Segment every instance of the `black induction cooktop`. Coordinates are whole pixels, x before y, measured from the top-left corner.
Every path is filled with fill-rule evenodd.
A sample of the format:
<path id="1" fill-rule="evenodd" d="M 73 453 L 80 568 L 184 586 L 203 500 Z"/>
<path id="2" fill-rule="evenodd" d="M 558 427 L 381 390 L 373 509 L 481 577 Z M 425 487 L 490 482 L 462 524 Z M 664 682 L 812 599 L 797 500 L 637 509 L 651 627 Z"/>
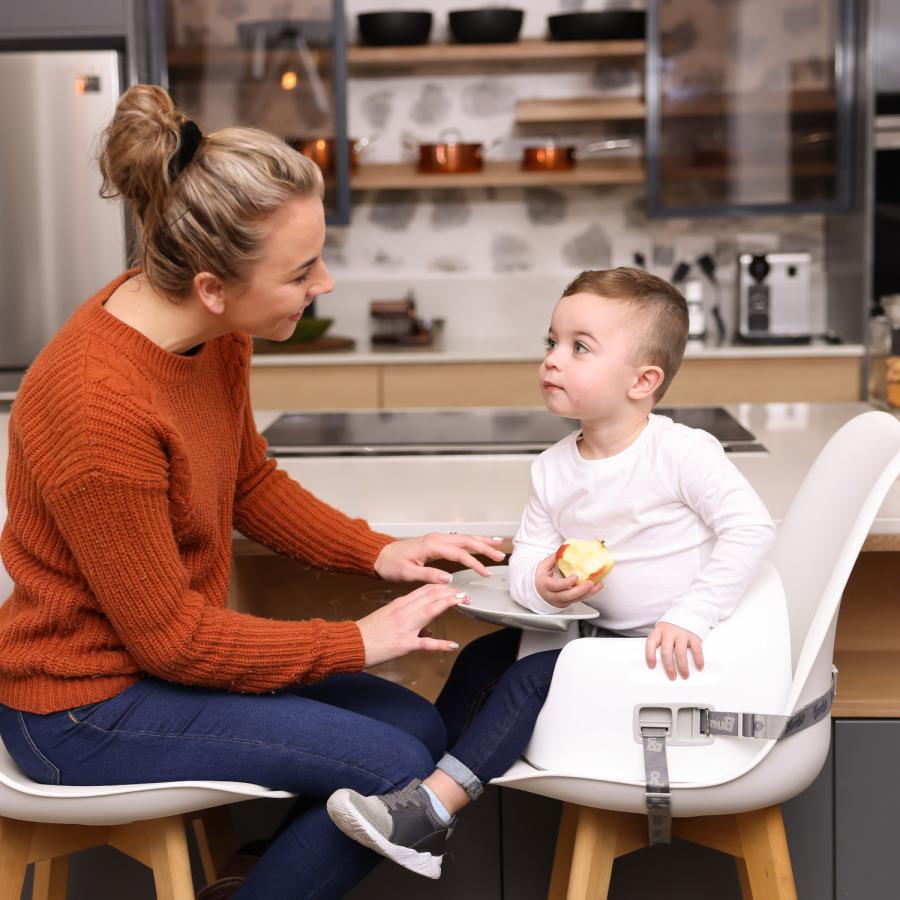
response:
<path id="1" fill-rule="evenodd" d="M 406 455 L 539 453 L 579 427 L 578 420 L 556 417 L 541 409 L 463 408 L 432 410 L 364 411 L 283 414 L 263 432 L 272 456 L 389 456 Z M 754 442 L 754 436 L 722 407 L 656 408 L 657 413 L 689 426 L 705 429 L 721 441 L 727 451 L 764 452 L 764 448 Z"/>

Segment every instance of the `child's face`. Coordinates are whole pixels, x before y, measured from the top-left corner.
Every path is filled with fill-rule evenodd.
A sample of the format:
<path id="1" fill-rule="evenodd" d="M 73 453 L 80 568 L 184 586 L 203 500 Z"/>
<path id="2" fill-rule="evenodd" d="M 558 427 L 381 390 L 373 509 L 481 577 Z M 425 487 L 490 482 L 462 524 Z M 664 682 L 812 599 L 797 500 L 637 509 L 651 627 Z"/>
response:
<path id="1" fill-rule="evenodd" d="M 540 367 L 541 390 L 548 410 L 556 415 L 580 419 L 584 423 L 613 421 L 628 414 L 633 405 L 629 393 L 638 379 L 639 369 L 631 360 L 636 340 L 634 316 L 624 303 L 599 297 L 592 294 L 578 293 L 561 299 L 554 309 L 548 334 L 546 356 Z"/>

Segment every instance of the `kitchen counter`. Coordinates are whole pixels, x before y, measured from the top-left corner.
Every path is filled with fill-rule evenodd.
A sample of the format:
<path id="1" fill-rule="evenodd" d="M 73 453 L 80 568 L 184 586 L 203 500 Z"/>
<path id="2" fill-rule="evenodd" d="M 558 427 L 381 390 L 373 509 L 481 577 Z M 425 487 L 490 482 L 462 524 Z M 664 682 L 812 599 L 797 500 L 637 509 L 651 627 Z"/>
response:
<path id="1" fill-rule="evenodd" d="M 320 497 L 351 515 L 368 519 L 374 528 L 400 536 L 410 536 L 433 530 L 471 531 L 506 537 L 514 535 L 528 490 L 531 455 L 500 455 L 438 456 L 358 458 L 279 458 L 279 465 Z M 768 449 L 768 454 L 747 456 L 733 454 L 730 458 L 759 493 L 774 518 L 779 522 L 819 450 L 843 423 L 872 407 L 863 403 L 831 404 L 748 404 L 726 405 L 726 409 Z M 900 482 L 893 487 L 873 524 L 867 548 L 900 549 Z M 281 411 L 259 410 L 255 415 L 260 432 L 279 417 Z"/>
<path id="2" fill-rule="evenodd" d="M 355 458 L 279 458 L 279 466 L 325 500 L 353 516 L 365 517 L 374 528 L 400 536 L 411 536 L 434 530 L 467 530 L 510 538 L 515 532 L 528 489 L 531 454 Z M 872 407 L 864 403 L 828 404 L 728 404 L 725 408 L 769 450 L 767 455 L 739 456 L 730 457 L 760 495 L 776 521 L 780 520 L 813 459 L 829 438 L 844 422 Z M 900 482 L 892 488 L 875 520 L 866 548 L 900 550 Z M 0 471 L 6 471 L 9 413 L 0 413 Z M 256 425 L 261 432 L 281 414 L 282 410 L 256 410 Z M 5 491 L 0 496 L 0 514 L 5 518 Z"/>
<path id="3" fill-rule="evenodd" d="M 290 365 L 369 365 L 460 363 L 537 362 L 543 357 L 542 339 L 484 338 L 446 337 L 434 348 L 371 349 L 368 341 L 358 341 L 358 349 L 351 351 L 297 352 L 254 354 L 252 363 L 256 368 Z M 805 345 L 765 346 L 738 345 L 716 346 L 710 343 L 692 341 L 688 344 L 685 359 L 727 359 L 732 360 L 825 358 L 863 358 L 865 351 L 863 344 L 834 345 L 823 342 Z"/>

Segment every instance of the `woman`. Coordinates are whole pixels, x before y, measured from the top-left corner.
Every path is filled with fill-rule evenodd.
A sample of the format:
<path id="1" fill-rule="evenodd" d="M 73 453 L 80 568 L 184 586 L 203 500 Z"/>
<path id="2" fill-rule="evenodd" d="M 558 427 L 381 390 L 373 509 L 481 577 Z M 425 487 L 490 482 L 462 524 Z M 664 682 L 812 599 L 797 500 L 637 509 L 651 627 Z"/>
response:
<path id="1" fill-rule="evenodd" d="M 433 558 L 455 560 L 487 574 L 472 553 L 503 559 L 491 538 L 436 534 L 413 540 L 395 540 L 327 506 L 276 468 L 255 428 L 248 396 L 250 335 L 284 341 L 312 300 L 334 287 L 321 255 L 325 235 L 321 175 L 316 166 L 274 136 L 251 129 L 227 129 L 204 137 L 159 87 L 137 85 L 123 95 L 102 146 L 103 195 L 125 197 L 141 226 L 140 269 L 125 273 L 81 306 L 37 358 L 24 380 L 10 420 L 9 513 L 0 548 L 16 588 L 0 614 L 0 736 L 20 767 L 37 782 L 75 785 L 213 779 L 255 782 L 315 799 L 298 806 L 235 895 L 238 900 L 341 897 L 378 859 L 338 832 L 325 815 L 324 798 L 348 782 L 365 794 L 387 791 L 430 772 L 446 741 L 443 726 L 430 703 L 405 690 L 359 670 L 415 650 L 449 650 L 457 645 L 423 636 L 430 620 L 466 598 L 448 585 L 449 575 L 426 565 Z M 273 621 L 227 610 L 232 527 L 275 550 L 318 566 L 428 583 L 357 622 Z"/>

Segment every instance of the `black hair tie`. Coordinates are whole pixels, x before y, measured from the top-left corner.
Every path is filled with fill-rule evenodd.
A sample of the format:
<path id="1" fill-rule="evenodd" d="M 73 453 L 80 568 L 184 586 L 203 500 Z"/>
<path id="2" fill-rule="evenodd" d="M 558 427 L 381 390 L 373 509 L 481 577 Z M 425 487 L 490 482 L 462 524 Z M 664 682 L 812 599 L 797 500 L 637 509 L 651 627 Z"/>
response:
<path id="1" fill-rule="evenodd" d="M 169 163 L 168 172 L 172 181 L 176 180 L 179 175 L 192 160 L 203 138 L 203 134 L 197 124 L 192 120 L 187 120 L 180 125 L 180 145 L 177 155 L 173 155 Z"/>

